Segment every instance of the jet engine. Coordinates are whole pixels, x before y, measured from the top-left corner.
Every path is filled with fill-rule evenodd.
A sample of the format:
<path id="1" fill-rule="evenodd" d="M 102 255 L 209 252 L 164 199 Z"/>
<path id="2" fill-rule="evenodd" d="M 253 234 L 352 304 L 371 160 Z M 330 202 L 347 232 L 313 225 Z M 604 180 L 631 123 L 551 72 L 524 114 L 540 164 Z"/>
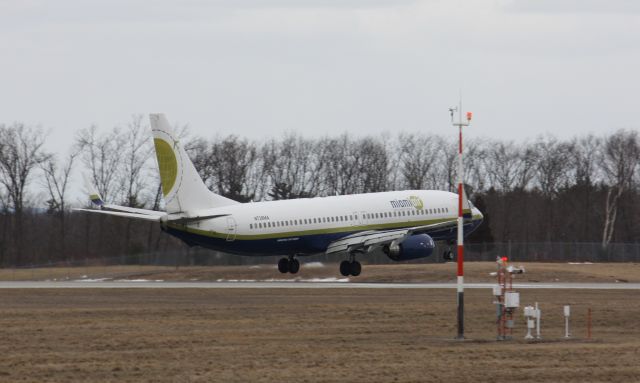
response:
<path id="1" fill-rule="evenodd" d="M 395 261 L 403 261 L 427 257 L 431 255 L 435 248 L 435 244 L 432 238 L 426 234 L 418 234 L 407 237 L 402 242 L 396 240 L 383 247 L 383 252 L 391 259 Z"/>

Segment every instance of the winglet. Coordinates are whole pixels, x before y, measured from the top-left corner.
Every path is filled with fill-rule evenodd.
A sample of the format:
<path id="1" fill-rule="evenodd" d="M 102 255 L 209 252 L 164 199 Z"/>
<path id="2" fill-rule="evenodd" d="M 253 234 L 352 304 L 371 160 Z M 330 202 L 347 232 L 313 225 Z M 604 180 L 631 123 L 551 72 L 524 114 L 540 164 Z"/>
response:
<path id="1" fill-rule="evenodd" d="M 101 207 L 105 204 L 97 189 L 90 180 L 86 173 L 83 176 L 85 187 L 89 195 L 91 202 L 95 205 L 99 207 Z"/>

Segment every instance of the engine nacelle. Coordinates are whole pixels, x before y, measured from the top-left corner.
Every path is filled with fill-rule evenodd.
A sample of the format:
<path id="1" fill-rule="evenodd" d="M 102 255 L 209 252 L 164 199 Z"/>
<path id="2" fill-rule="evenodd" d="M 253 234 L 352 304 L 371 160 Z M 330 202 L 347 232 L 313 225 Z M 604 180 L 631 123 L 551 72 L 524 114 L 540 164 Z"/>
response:
<path id="1" fill-rule="evenodd" d="M 426 234 L 416 234 L 408 237 L 401 242 L 394 241 L 383 247 L 383 252 L 391 259 L 395 261 L 402 261 L 423 258 L 430 256 L 433 252 L 435 248 L 435 244 L 432 238 Z"/>

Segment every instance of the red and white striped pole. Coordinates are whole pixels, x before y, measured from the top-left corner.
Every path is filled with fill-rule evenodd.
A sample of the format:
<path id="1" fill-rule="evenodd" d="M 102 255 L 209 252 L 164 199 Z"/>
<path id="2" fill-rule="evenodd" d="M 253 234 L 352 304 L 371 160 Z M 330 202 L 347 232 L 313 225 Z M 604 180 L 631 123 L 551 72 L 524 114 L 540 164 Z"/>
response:
<path id="1" fill-rule="evenodd" d="M 464 195 L 463 186 L 464 178 L 463 155 L 463 143 L 462 128 L 469 125 L 472 117 L 472 113 L 467 111 L 465 123 L 462 119 L 462 109 L 461 102 L 458 109 L 459 113 L 459 122 L 453 124 L 459 128 L 459 142 L 458 165 L 458 209 L 457 232 L 457 314 L 458 330 L 457 339 L 464 339 L 464 241 L 464 235 L 463 231 L 464 221 L 463 201 Z"/>

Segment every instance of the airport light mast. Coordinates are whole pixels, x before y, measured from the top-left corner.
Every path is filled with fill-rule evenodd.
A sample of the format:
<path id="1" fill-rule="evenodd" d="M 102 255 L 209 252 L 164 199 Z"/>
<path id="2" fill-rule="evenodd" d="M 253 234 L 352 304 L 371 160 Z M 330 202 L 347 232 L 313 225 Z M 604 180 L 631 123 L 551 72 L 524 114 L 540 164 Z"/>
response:
<path id="1" fill-rule="evenodd" d="M 459 106 L 454 108 L 449 109 L 453 126 L 459 129 L 458 177 L 458 208 L 457 231 L 457 331 L 457 339 L 464 340 L 464 245 L 463 241 L 464 237 L 463 233 L 464 219 L 463 215 L 464 195 L 464 190 L 463 143 L 462 128 L 470 125 L 472 115 L 471 111 L 466 113 L 466 121 L 463 121 L 462 114 L 462 102 L 460 101 Z M 454 122 L 454 112 L 458 110 L 458 121 Z"/>

